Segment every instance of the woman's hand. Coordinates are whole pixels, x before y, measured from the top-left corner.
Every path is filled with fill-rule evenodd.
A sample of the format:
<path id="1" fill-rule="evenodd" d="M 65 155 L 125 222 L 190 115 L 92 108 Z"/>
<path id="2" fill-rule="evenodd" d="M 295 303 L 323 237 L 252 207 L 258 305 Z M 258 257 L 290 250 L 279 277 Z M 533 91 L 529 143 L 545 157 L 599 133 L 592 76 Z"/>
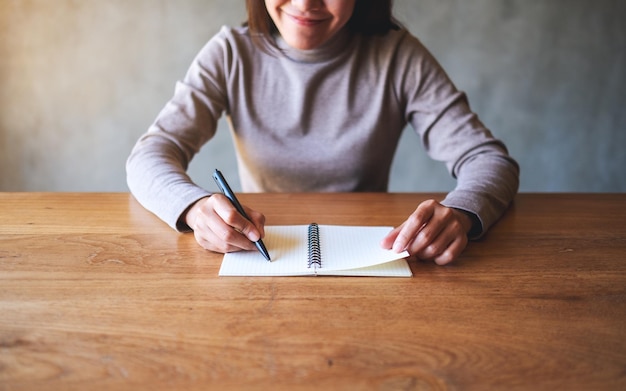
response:
<path id="1" fill-rule="evenodd" d="M 472 219 L 465 213 L 456 209 L 446 207 L 433 200 L 428 200 L 421 203 L 405 222 L 393 230 L 382 240 L 381 247 L 398 252 L 406 250 L 412 255 L 424 260 L 431 260 L 440 265 L 449 263 L 456 259 L 466 247 L 468 240 L 467 234 L 472 227 Z"/>
<path id="2" fill-rule="evenodd" d="M 264 215 L 244 206 L 243 207 L 250 220 L 240 215 L 227 197 L 217 193 L 201 199 L 191 206 L 183 219 L 193 231 L 197 242 L 205 249 L 222 253 L 256 249 L 254 243 L 264 236 L 264 227 L 265 219 Z"/>

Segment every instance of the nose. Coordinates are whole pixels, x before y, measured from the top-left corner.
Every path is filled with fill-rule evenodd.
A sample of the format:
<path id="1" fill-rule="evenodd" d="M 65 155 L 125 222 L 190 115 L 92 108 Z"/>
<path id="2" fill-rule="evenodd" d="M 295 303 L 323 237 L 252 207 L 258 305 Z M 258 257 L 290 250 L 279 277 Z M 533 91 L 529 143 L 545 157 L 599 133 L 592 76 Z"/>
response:
<path id="1" fill-rule="evenodd" d="M 291 4 L 296 8 L 301 11 L 317 10 L 322 8 L 323 2 L 323 0 L 291 0 Z"/>

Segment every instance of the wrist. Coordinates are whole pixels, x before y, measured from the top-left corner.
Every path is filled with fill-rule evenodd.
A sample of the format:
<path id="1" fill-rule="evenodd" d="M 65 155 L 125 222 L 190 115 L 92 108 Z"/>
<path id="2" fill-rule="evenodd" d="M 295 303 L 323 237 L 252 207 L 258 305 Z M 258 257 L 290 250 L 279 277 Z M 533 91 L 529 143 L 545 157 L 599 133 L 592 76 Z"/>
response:
<path id="1" fill-rule="evenodd" d="M 471 212 L 461 209 L 453 208 L 458 214 L 464 229 L 468 237 L 471 238 L 479 236 L 482 231 L 482 224 L 479 219 L 477 215 Z"/>
<path id="2" fill-rule="evenodd" d="M 201 212 L 201 201 L 209 197 L 203 197 L 193 203 L 184 211 L 179 220 L 181 222 L 187 226 L 190 230 L 195 230 L 196 221 L 198 216 Z"/>

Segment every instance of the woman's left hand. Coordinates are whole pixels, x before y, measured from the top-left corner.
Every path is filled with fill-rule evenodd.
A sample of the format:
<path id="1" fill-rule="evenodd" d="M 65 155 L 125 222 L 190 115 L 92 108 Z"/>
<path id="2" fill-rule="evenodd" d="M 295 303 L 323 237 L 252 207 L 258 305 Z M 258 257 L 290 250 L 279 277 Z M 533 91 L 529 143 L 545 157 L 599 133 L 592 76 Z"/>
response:
<path id="1" fill-rule="evenodd" d="M 459 210 L 447 207 L 434 200 L 428 200 L 421 203 L 405 222 L 390 232 L 381 243 L 382 248 L 391 249 L 397 252 L 401 252 L 405 250 L 423 260 L 431 260 L 440 265 L 450 263 L 460 255 L 468 243 L 468 233 L 472 227 L 472 220 L 469 215 Z"/>

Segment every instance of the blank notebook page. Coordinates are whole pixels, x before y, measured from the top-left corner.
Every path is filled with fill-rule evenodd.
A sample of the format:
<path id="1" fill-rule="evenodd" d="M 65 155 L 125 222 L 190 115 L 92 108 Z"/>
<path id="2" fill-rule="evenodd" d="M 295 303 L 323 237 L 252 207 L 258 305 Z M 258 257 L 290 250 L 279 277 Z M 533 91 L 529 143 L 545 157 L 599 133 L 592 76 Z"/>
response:
<path id="1" fill-rule="evenodd" d="M 267 262 L 258 251 L 247 251 L 225 254 L 220 271 L 220 275 L 240 275 L 273 276 L 326 274 L 335 275 L 410 276 L 412 272 L 403 258 L 409 255 L 405 252 L 400 254 L 380 248 L 380 242 L 393 227 L 336 226 L 328 225 L 319 225 L 319 231 L 322 267 L 316 269 L 308 266 L 308 225 L 293 225 L 291 226 L 268 226 L 264 229 L 266 234 L 263 240 L 272 258 L 272 262 Z"/>

